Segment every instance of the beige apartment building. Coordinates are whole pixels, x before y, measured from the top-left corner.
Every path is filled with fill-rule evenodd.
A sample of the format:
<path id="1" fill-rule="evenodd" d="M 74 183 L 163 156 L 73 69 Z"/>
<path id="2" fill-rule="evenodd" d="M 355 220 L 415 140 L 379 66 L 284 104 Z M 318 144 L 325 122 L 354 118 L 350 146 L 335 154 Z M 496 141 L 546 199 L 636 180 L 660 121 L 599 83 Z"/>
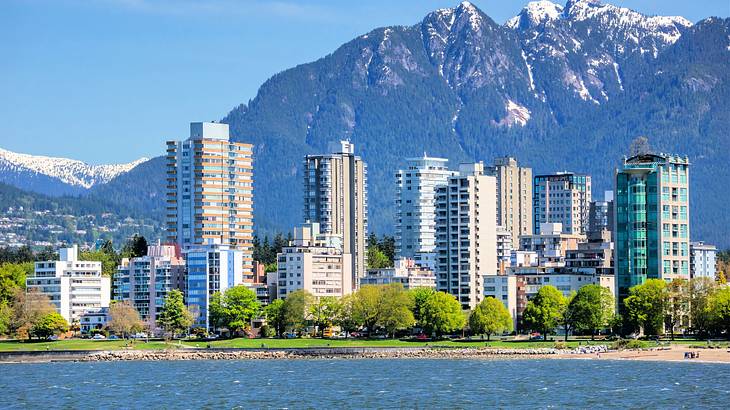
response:
<path id="1" fill-rule="evenodd" d="M 484 276 L 497 275 L 497 241 L 496 210 L 496 178 L 485 174 L 483 163 L 459 165 L 459 176 L 450 177 L 446 186 L 439 187 L 437 191 L 436 214 L 437 249 L 437 289 L 454 295 L 465 309 L 472 309 L 484 298 Z"/>
<path id="2" fill-rule="evenodd" d="M 177 243 L 184 250 L 207 243 L 212 240 L 244 252 L 244 273 L 250 274 L 253 268 L 252 251 L 253 227 L 253 170 L 252 145 L 230 141 L 228 124 L 209 122 L 190 123 L 190 137 L 185 141 L 167 141 L 167 241 Z"/>
<path id="3" fill-rule="evenodd" d="M 495 159 L 494 164 L 488 171 L 496 177 L 497 207 L 497 224 L 507 229 L 512 235 L 512 248 L 516 250 L 519 246 L 519 236 L 531 234 L 533 230 L 533 209 L 532 196 L 533 190 L 532 169 L 527 167 L 519 167 L 516 159 L 512 157 L 500 157 Z"/>
<path id="4" fill-rule="evenodd" d="M 331 145 L 331 154 L 323 155 L 307 155 L 304 160 L 304 209 L 303 214 L 305 222 L 317 222 L 322 234 L 339 235 L 342 239 L 342 253 L 351 255 L 351 268 L 352 278 L 347 283 L 356 288 L 359 278 L 364 276 L 366 268 L 368 215 L 367 206 L 367 167 L 360 157 L 354 155 L 354 145 L 346 141 Z"/>
<path id="5" fill-rule="evenodd" d="M 303 289 L 318 297 L 328 296 L 339 297 L 349 294 L 353 291 L 352 276 L 352 255 L 348 253 L 343 253 L 343 243 L 341 235 L 330 234 L 321 232 L 319 223 L 308 223 L 294 229 L 294 240 L 277 255 L 277 298 L 285 298 L 294 291 Z"/>

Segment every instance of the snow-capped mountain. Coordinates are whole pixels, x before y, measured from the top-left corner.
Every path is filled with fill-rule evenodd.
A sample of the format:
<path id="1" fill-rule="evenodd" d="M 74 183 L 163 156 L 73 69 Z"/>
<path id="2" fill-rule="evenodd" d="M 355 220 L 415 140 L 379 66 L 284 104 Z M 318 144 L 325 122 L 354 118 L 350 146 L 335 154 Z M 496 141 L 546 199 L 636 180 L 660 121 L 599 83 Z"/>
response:
<path id="1" fill-rule="evenodd" d="M 123 164 L 93 165 L 77 160 L 63 158 L 23 154 L 10 151 L 0 148 L 0 181 L 23 189 L 52 195 L 73 194 L 82 192 L 100 184 L 105 184 L 120 175 L 129 171 L 149 159 L 141 158 L 135 161 Z"/>

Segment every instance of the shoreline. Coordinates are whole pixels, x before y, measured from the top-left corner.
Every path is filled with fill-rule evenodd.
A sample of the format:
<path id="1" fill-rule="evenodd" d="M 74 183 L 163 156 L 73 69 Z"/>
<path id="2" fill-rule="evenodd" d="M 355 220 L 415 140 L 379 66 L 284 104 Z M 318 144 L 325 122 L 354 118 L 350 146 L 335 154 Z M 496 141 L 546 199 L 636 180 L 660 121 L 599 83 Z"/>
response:
<path id="1" fill-rule="evenodd" d="M 667 348 L 659 348 L 620 350 L 610 350 L 604 345 L 561 350 L 552 348 L 518 349 L 490 348 L 388 347 L 294 348 L 246 348 L 216 349 L 194 348 L 162 350 L 50 351 L 0 352 L 0 364 L 19 363 L 139 361 L 238 360 L 324 360 L 391 359 L 505 360 L 558 359 L 675 362 L 730 364 L 730 350 L 722 349 L 692 349 L 686 346 L 674 346 Z M 700 358 L 684 359 L 684 352 L 700 352 Z"/>

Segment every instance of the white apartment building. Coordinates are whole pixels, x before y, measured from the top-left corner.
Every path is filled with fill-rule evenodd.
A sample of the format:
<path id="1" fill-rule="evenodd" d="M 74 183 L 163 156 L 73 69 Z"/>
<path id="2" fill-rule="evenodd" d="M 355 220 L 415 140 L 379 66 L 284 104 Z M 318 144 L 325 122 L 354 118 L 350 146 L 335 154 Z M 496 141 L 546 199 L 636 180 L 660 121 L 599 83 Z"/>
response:
<path id="1" fill-rule="evenodd" d="M 75 244 L 72 248 L 63 248 L 59 250 L 60 257 L 58 261 L 48 261 L 36 262 L 33 276 L 26 279 L 26 287 L 28 291 L 34 289 L 49 296 L 57 311 L 69 323 L 78 322 L 83 315 L 88 311 L 109 307 L 111 291 L 110 286 L 110 279 L 102 276 L 102 263 L 97 261 L 78 261 L 78 249 Z"/>
<path id="2" fill-rule="evenodd" d="M 187 306 L 193 314 L 195 320 L 193 326 L 211 329 L 209 318 L 209 311 L 210 297 L 216 292 L 224 293 L 228 289 L 243 283 L 245 253 L 226 244 L 222 244 L 210 238 L 207 244 L 194 247 L 184 251 L 187 272 L 185 297 Z"/>
<path id="3" fill-rule="evenodd" d="M 586 236 L 581 234 L 569 234 L 565 233 L 561 223 L 540 223 L 540 234 L 528 235 L 524 235 L 520 237 L 520 249 L 526 251 L 533 251 L 538 253 L 539 260 L 538 263 L 543 266 L 564 266 L 566 251 L 574 249 L 578 249 L 578 244 L 586 241 Z"/>
<path id="4" fill-rule="evenodd" d="M 534 177 L 533 196 L 533 226 L 535 235 L 541 233 L 540 228 L 542 223 L 561 223 L 564 234 L 586 234 L 588 229 L 590 204 L 592 199 L 591 177 L 587 175 L 577 174 L 566 172 L 560 172 L 552 175 L 539 175 Z"/>
<path id="5" fill-rule="evenodd" d="M 472 309 L 483 299 L 484 291 L 483 277 L 497 274 L 496 180 L 494 176 L 485 175 L 483 163 L 459 165 L 459 175 L 450 177 L 447 185 L 437 188 L 436 224 L 437 236 L 437 289 L 454 295 L 465 309 Z"/>
<path id="6" fill-rule="evenodd" d="M 365 285 L 385 285 L 393 283 L 401 283 L 405 289 L 410 289 L 423 287 L 436 289 L 436 277 L 432 270 L 428 267 L 419 265 L 412 259 L 403 259 L 394 260 L 394 267 L 390 268 L 376 269 L 369 269 L 365 277 L 360 279 L 360 286 Z"/>
<path id="7" fill-rule="evenodd" d="M 497 237 L 497 272 L 500 274 L 505 274 L 507 269 L 510 265 L 512 248 L 512 236 L 509 230 L 501 226 L 497 226 L 496 239 Z"/>
<path id="8" fill-rule="evenodd" d="M 318 223 L 322 234 L 339 235 L 342 239 L 342 253 L 350 255 L 352 279 L 347 283 L 357 287 L 357 279 L 365 275 L 367 252 L 367 214 L 367 166 L 359 156 L 354 155 L 354 144 L 347 141 L 341 141 L 330 145 L 331 154 L 323 155 L 307 155 L 304 160 L 304 222 Z"/>
<path id="9" fill-rule="evenodd" d="M 395 225 L 396 257 L 412 259 L 420 265 L 435 269 L 436 255 L 436 187 L 447 185 L 449 176 L 453 176 L 457 173 L 448 169 L 448 159 L 429 157 L 425 155 L 422 157 L 406 159 L 406 168 L 398 171 L 396 175 L 396 218 Z"/>
<path id="10" fill-rule="evenodd" d="M 179 253 L 177 246 L 156 244 L 148 246 L 147 256 L 133 258 L 123 258 L 114 278 L 114 301 L 129 301 L 140 315 L 141 319 L 150 324 L 153 330 L 156 326 L 156 319 L 169 292 L 175 288 L 185 294 L 185 283 L 186 263 Z"/>
<path id="11" fill-rule="evenodd" d="M 496 276 L 489 276 L 484 278 L 484 297 L 492 297 L 502 302 L 509 312 L 513 320 L 513 328 L 517 329 L 517 277 L 513 275 L 500 275 Z"/>
<path id="12" fill-rule="evenodd" d="M 348 253 L 343 253 L 342 236 L 320 232 L 320 225 L 316 223 L 308 223 L 294 229 L 294 240 L 277 255 L 277 267 L 278 279 L 276 290 L 279 298 L 285 299 L 289 293 L 302 288 L 317 297 L 327 296 L 340 297 L 351 293 L 354 289 L 352 269 L 352 255 Z"/>
<path id="13" fill-rule="evenodd" d="M 691 278 L 700 277 L 705 277 L 714 280 L 716 273 L 716 255 L 717 249 L 714 245 L 706 244 L 703 242 L 699 241 L 690 243 L 690 270 Z"/>

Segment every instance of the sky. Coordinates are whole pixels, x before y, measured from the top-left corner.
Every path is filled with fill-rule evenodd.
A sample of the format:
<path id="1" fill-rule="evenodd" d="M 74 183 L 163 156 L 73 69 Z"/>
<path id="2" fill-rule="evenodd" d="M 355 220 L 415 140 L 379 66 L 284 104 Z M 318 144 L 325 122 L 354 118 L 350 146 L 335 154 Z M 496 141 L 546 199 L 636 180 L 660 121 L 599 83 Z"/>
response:
<path id="1" fill-rule="evenodd" d="M 0 148 L 31 154 L 75 158 L 94 164 L 128 162 L 143 156 L 152 157 L 163 154 L 166 140 L 188 138 L 190 122 L 220 119 L 234 107 L 253 98 L 262 82 L 278 72 L 325 56 L 342 44 L 377 27 L 392 25 L 412 25 L 437 8 L 457 6 L 459 0 L 369 0 L 365 1 L 303 0 L 0 0 Z M 730 0 L 615 0 L 610 3 L 654 15 L 681 15 L 694 22 L 709 16 L 727 17 L 730 13 Z M 472 0 L 474 4 L 500 24 L 518 13 L 527 0 Z"/>

